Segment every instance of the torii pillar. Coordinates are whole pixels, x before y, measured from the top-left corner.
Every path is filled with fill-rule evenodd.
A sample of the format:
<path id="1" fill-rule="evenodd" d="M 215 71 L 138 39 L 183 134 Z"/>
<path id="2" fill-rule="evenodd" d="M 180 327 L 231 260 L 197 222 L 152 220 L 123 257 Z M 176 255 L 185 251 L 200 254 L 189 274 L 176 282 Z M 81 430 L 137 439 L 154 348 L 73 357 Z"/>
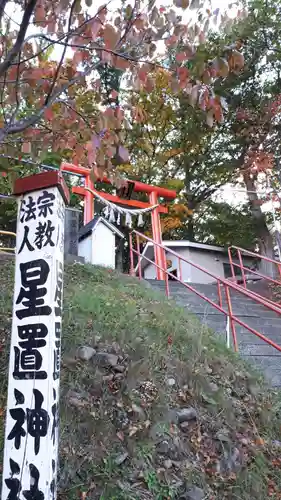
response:
<path id="1" fill-rule="evenodd" d="M 166 257 L 164 249 L 154 244 L 154 253 L 155 263 L 160 267 L 156 269 L 157 280 L 165 280 L 166 261 Z M 160 218 L 159 207 L 157 207 L 151 212 L 152 229 L 153 239 L 157 244 L 162 245 L 162 234 L 161 223 Z M 158 198 L 157 193 L 154 191 L 149 194 L 149 200 L 151 205 L 158 205 Z"/>
<path id="2" fill-rule="evenodd" d="M 92 193 L 86 190 L 85 189 L 85 193 L 84 214 L 84 223 L 85 225 L 93 219 L 94 215 L 94 198 Z M 89 174 L 85 177 L 85 188 L 93 189 L 94 188 L 94 184 L 91 179 Z"/>

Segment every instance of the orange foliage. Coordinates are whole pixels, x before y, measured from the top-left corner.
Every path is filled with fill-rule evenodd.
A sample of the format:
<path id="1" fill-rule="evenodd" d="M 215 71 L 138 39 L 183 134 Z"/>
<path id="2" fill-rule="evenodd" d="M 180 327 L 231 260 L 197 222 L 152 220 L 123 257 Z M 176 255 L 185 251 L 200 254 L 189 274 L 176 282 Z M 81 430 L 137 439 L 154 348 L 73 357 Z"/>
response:
<path id="1" fill-rule="evenodd" d="M 191 210 L 185 205 L 181 203 L 177 203 L 170 207 L 169 215 L 161 219 L 161 224 L 162 232 L 165 233 L 178 228 L 182 227 L 188 218 L 188 217 L 192 215 L 193 211 Z"/>

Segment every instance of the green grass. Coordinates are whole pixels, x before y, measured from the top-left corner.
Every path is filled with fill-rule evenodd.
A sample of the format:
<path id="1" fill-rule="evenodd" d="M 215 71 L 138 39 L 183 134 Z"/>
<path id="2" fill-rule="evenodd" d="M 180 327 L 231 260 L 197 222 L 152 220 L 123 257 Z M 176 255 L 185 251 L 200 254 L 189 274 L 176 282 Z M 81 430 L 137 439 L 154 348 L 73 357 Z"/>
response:
<path id="1" fill-rule="evenodd" d="M 204 490 L 206 499 L 252 500 L 281 499 L 281 478 L 279 452 L 272 444 L 273 440 L 280 440 L 280 399 L 278 394 L 270 393 L 260 376 L 221 343 L 191 315 L 171 301 L 143 286 L 137 280 L 103 269 L 77 265 L 66 267 L 62 345 L 60 461 L 60 500 L 77 500 L 84 491 L 87 499 L 120 500 L 177 500 L 193 483 Z M 11 263 L 1 264 L 0 299 L 2 355 L 0 369 L 0 405 L 5 410 L 8 357 L 13 283 L 13 269 Z M 111 373 L 91 363 L 77 360 L 77 350 L 82 345 L 95 346 L 98 336 L 98 350 L 110 350 L 122 356 L 126 371 L 123 378 L 113 383 L 103 378 Z M 171 409 L 189 406 L 196 408 L 199 417 L 185 432 L 171 423 L 168 416 Z M 219 470 L 218 467 L 236 448 L 239 452 L 240 464 L 237 470 Z M 166 465 L 170 458 L 158 452 L 159 441 L 167 440 L 175 455 L 170 465 Z M 129 457 L 119 466 L 115 461 L 125 451 Z M 170 376 L 177 382 L 171 387 L 164 381 Z M 79 407 L 73 405 L 72 396 L 79 397 Z M 140 413 L 132 412 L 132 405 L 139 405 Z M 145 388 L 145 382 L 151 382 L 152 392 Z M 0 433 L 0 447 L 3 448 L 3 434 Z M 171 335 L 172 345 L 167 342 Z"/>

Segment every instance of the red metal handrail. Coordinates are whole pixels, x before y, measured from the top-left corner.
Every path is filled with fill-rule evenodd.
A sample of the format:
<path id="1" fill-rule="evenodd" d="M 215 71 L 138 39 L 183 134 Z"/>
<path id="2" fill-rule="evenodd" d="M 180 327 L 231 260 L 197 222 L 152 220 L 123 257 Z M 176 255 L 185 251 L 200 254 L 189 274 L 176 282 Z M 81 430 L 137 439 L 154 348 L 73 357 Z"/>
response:
<path id="1" fill-rule="evenodd" d="M 144 259 L 152 264 L 157 268 L 165 272 L 165 282 L 166 294 L 169 298 L 169 283 L 168 278 L 169 276 L 194 293 L 229 318 L 233 341 L 234 350 L 238 352 L 238 344 L 235 323 L 246 329 L 276 349 L 281 352 L 281 346 L 272 341 L 262 334 L 248 325 L 233 314 L 230 294 L 229 290 L 231 289 L 255 301 L 263 306 L 280 315 L 281 310 L 277 305 L 272 303 L 266 299 L 240 286 L 236 283 L 233 283 L 226 279 L 218 277 L 203 267 L 183 257 L 172 249 L 168 248 L 161 244 L 157 243 L 150 238 L 135 230 L 130 233 L 130 272 L 133 276 L 138 270 L 139 279 L 142 279 L 141 261 Z M 158 265 L 144 254 L 140 252 L 140 238 L 141 238 L 152 244 L 155 252 L 156 247 L 161 247 L 164 251 L 166 256 L 167 251 L 178 258 L 178 263 L 182 261 L 194 267 L 214 279 L 218 287 L 218 292 L 219 304 L 210 299 L 196 289 L 191 285 L 183 281 L 181 277 L 175 276 L 165 268 Z M 223 309 L 221 290 L 222 285 L 224 287 L 227 306 L 227 310 Z M 136 237 L 137 251 L 133 246 L 133 233 Z M 137 256 L 138 263 L 136 267 L 134 265 L 134 255 Z"/>
<path id="2" fill-rule="evenodd" d="M 237 246 L 233 245 L 229 247 L 230 249 L 239 250 L 244 253 L 251 256 L 270 262 L 274 264 L 281 265 L 281 262 L 263 255 Z"/>
<path id="3" fill-rule="evenodd" d="M 240 269 L 243 286 L 245 288 L 247 288 L 247 272 L 256 276 L 266 281 L 274 284 L 280 286 L 281 284 L 281 262 L 270 258 L 236 246 L 232 246 L 228 248 L 228 253 L 232 276 L 232 278 L 236 283 L 239 277 L 235 273 L 234 267 Z M 250 269 L 245 266 L 243 262 L 243 254 L 246 255 L 256 257 L 267 262 L 269 262 L 277 266 L 278 271 L 279 275 L 279 279 L 273 278 L 264 274 L 259 271 Z M 239 264 L 235 263 L 233 260 L 232 250 L 236 251 L 238 256 Z M 251 291 L 256 297 L 263 298 L 260 294 L 251 290 Z M 271 300 L 267 298 L 267 302 L 276 306 L 276 302 Z"/>
<path id="4" fill-rule="evenodd" d="M 276 284 L 281 284 L 281 262 L 262 255 L 240 247 L 236 246 L 229 246 L 228 251 L 229 259 L 233 278 L 237 280 L 237 276 L 235 276 L 234 267 L 237 267 L 241 269 L 241 274 L 244 284 L 245 278 L 245 270 L 262 278 L 272 282 Z M 262 273 L 258 271 L 254 270 L 248 268 L 243 265 L 243 255 L 250 256 L 268 262 L 277 266 L 278 273 L 279 275 L 279 279 L 275 279 Z M 238 253 L 239 264 L 233 262 L 232 250 L 234 250 Z"/>
<path id="5" fill-rule="evenodd" d="M 15 247 L 5 247 L 0 245 L 0 252 L 11 252 L 15 253 Z M 11 236 L 15 238 L 16 240 L 16 233 L 4 230 L 0 230 L 0 236 L 2 235 L 7 236 Z"/>

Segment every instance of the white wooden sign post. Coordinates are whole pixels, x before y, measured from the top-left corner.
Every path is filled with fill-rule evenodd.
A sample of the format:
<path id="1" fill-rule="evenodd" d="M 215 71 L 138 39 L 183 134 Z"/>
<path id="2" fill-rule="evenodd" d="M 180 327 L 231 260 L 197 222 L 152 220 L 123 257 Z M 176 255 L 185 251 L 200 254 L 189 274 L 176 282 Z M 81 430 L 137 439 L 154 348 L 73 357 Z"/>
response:
<path id="1" fill-rule="evenodd" d="M 56 485 L 58 442 L 58 413 L 62 304 L 65 204 L 68 199 L 68 191 L 59 172 L 48 172 L 20 179 L 15 183 L 15 192 L 18 196 L 17 238 L 15 268 L 15 279 L 7 406 L 3 473 L 2 500 L 56 500 Z"/>

